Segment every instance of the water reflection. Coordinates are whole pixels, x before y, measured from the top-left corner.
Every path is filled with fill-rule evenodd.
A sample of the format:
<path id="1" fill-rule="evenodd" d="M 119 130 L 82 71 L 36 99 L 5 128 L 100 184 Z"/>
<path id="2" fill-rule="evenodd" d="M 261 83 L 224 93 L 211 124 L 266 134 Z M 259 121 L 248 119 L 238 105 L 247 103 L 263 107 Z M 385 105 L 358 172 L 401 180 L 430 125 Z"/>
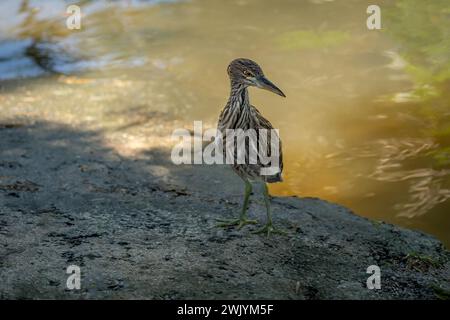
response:
<path id="1" fill-rule="evenodd" d="M 282 87 L 288 97 L 282 101 L 267 93 L 251 91 L 253 102 L 280 130 L 285 150 L 285 182 L 272 186 L 272 193 L 283 195 L 317 196 L 342 203 L 367 216 L 425 230 L 435 234 L 449 244 L 450 150 L 450 68 L 449 3 L 444 0 L 427 1 L 415 0 L 381 1 L 383 31 L 368 31 L 365 23 L 368 1 L 271 1 L 267 0 L 119 1 L 79 1 L 83 11 L 82 30 L 72 32 L 65 28 L 65 1 L 47 1 L 0 3 L 0 9 L 5 18 L 0 21 L 0 81 L 0 86 L 8 87 L 8 79 L 29 78 L 22 83 L 26 94 L 4 89 L 0 100 L 7 116 L 24 114 L 98 126 L 134 141 L 144 141 L 145 134 L 157 134 L 160 140 L 169 143 L 160 132 L 170 132 L 165 124 L 157 133 L 157 118 L 166 124 L 173 118 L 181 121 L 203 120 L 213 125 L 229 93 L 225 67 L 230 60 L 240 56 L 253 58 L 261 64 L 271 79 Z"/>

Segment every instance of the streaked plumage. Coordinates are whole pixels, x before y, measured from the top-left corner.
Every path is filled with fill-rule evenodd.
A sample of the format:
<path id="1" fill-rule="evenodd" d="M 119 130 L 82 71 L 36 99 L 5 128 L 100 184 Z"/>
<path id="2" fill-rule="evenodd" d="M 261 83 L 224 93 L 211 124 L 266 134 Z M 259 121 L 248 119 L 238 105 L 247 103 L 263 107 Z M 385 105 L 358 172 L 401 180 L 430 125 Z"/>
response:
<path id="1" fill-rule="evenodd" d="M 258 135 L 260 129 L 268 129 L 268 138 L 264 141 L 267 145 L 268 157 L 270 154 L 271 132 L 276 132 L 270 130 L 274 128 L 270 122 L 262 116 L 260 112 L 253 106 L 249 103 L 248 90 L 246 87 L 232 88 L 232 93 L 227 104 L 220 114 L 218 124 L 218 128 L 224 138 L 224 145 L 226 142 L 226 129 L 241 129 L 245 130 L 254 129 Z M 258 164 L 249 164 L 247 160 L 245 164 L 237 164 L 237 152 L 235 152 L 235 160 L 232 166 L 233 170 L 242 178 L 252 180 L 260 180 L 271 183 L 282 181 L 281 175 L 283 167 L 281 141 L 277 135 L 279 143 L 279 161 L 278 165 L 280 170 L 276 175 L 260 175 L 260 169 L 269 165 L 262 164 L 258 157 Z M 224 146 L 223 151 L 225 156 L 226 151 Z M 248 160 L 248 154 L 245 159 Z M 259 144 L 259 136 L 257 142 Z"/>
<path id="2" fill-rule="evenodd" d="M 231 82 L 231 91 L 229 99 L 226 105 L 219 116 L 218 125 L 218 130 L 222 133 L 223 139 L 224 158 L 226 155 L 226 129 L 240 129 L 244 130 L 253 129 L 257 132 L 258 142 L 265 137 L 259 135 L 259 129 L 267 129 L 269 134 L 266 140 L 261 140 L 261 142 L 267 145 L 268 156 L 270 155 L 271 145 L 271 140 L 270 133 L 276 134 L 272 125 L 268 120 L 264 118 L 256 108 L 250 104 L 248 90 L 248 86 L 254 86 L 271 91 L 284 97 L 285 95 L 272 83 L 265 77 L 263 72 L 257 63 L 251 60 L 240 58 L 232 61 L 228 67 L 227 71 Z M 246 211 L 251 188 L 250 181 L 259 181 L 271 183 L 282 181 L 281 175 L 283 167 L 281 142 L 278 135 L 275 135 L 279 145 L 279 172 L 272 175 L 260 175 L 260 169 L 270 165 L 261 163 L 259 156 L 256 164 L 250 164 L 248 161 L 248 150 L 246 150 L 246 159 L 245 164 L 236 164 L 237 152 L 236 148 L 233 156 L 235 160 L 232 169 L 246 182 L 246 191 L 243 209 L 240 220 L 234 220 L 221 226 L 236 225 L 240 227 L 248 223 L 254 223 L 254 221 L 246 219 Z M 269 233 L 274 231 L 270 215 L 270 210 L 268 200 L 267 187 L 265 184 L 266 198 L 266 202 L 268 213 L 268 223 L 263 231 Z M 270 164 L 273 166 L 278 164 Z"/>

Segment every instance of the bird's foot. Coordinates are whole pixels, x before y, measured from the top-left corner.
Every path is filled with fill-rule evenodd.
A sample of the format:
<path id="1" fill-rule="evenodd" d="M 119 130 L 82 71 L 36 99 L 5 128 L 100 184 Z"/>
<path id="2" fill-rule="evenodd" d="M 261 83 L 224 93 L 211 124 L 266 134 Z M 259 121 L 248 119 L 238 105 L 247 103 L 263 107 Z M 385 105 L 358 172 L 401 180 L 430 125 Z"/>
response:
<path id="1" fill-rule="evenodd" d="M 274 228 L 272 224 L 270 223 L 268 223 L 262 228 L 251 233 L 258 234 L 266 234 L 267 237 L 271 236 L 270 235 L 270 234 L 287 235 L 287 232 L 283 230 Z"/>
<path id="2" fill-rule="evenodd" d="M 248 224 L 256 224 L 259 222 L 256 220 L 250 220 L 246 218 L 240 218 L 238 219 L 224 219 L 218 220 L 219 222 L 220 223 L 215 226 L 218 227 L 226 228 L 228 227 L 237 226 L 237 229 L 241 229 L 244 226 Z"/>

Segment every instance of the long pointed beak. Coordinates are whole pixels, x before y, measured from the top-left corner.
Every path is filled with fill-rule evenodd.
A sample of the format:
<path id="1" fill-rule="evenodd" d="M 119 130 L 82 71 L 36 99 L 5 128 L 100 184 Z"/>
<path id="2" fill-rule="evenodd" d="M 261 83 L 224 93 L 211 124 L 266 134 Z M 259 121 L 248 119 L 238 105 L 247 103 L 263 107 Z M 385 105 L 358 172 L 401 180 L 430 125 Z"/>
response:
<path id="1" fill-rule="evenodd" d="M 273 83 L 263 76 L 262 76 L 255 79 L 255 85 L 259 88 L 267 90 L 279 95 L 283 97 L 286 97 L 284 93 L 276 86 Z"/>

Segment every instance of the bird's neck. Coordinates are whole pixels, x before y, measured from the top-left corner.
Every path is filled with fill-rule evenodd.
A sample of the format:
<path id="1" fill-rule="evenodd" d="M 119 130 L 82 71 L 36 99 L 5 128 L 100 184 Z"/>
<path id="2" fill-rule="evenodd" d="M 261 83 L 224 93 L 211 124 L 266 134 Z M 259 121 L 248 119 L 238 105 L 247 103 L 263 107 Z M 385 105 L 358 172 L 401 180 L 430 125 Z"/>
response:
<path id="1" fill-rule="evenodd" d="M 231 85 L 231 89 L 230 96 L 228 101 L 228 105 L 232 108 L 234 112 L 242 111 L 243 108 L 247 108 L 250 106 L 249 97 L 247 86 L 239 83 L 236 83 L 232 82 Z"/>

